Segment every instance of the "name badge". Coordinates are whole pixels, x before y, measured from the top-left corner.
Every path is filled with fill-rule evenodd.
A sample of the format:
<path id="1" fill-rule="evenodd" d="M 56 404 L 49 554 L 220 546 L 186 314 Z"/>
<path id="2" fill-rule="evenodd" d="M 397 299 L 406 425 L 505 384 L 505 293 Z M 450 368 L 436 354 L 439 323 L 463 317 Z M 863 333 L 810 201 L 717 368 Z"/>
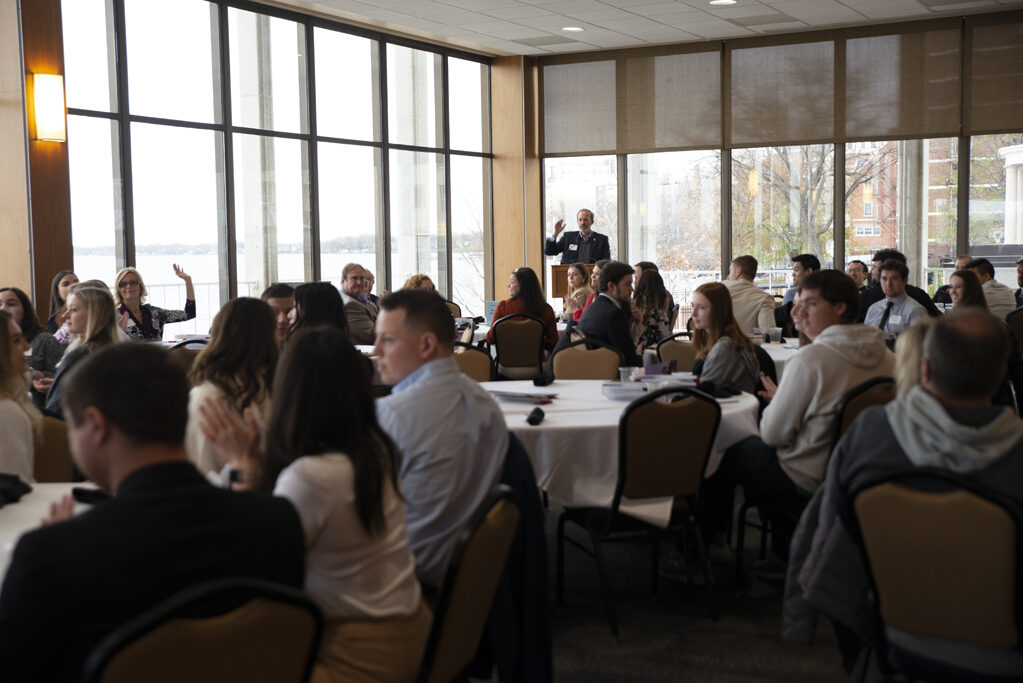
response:
<path id="1" fill-rule="evenodd" d="M 889 316 L 889 324 L 897 325 L 902 323 L 902 319 L 900 315 L 893 315 L 895 314 Z"/>
<path id="2" fill-rule="evenodd" d="M 577 251 L 578 249 L 578 244 L 571 244 L 567 247 L 571 251 Z"/>

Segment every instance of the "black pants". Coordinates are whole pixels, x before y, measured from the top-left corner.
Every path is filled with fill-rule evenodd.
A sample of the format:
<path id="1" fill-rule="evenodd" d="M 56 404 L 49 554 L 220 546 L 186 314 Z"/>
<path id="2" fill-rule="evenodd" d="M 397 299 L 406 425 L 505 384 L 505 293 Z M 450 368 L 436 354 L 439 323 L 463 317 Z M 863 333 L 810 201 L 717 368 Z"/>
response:
<path id="1" fill-rule="evenodd" d="M 710 527 L 707 531 L 726 531 L 730 528 L 735 484 L 742 485 L 746 499 L 759 505 L 772 526 L 772 549 L 781 559 L 787 559 L 789 544 L 800 516 L 808 501 L 779 465 L 776 449 L 766 444 L 758 437 L 752 436 L 728 448 L 716 474 L 705 482 L 701 490 L 701 507 L 705 528 Z"/>

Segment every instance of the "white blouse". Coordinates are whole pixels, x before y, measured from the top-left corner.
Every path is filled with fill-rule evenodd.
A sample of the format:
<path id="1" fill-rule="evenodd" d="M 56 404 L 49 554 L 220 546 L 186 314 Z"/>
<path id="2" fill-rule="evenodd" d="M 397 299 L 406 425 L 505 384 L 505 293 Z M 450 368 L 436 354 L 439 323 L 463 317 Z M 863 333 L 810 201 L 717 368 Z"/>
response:
<path id="1" fill-rule="evenodd" d="M 348 456 L 338 453 L 298 458 L 279 474 L 274 491 L 275 495 L 285 497 L 295 505 L 302 523 L 307 547 L 305 589 L 330 620 L 360 620 L 410 615 L 420 602 L 420 589 L 406 531 L 405 505 L 388 481 L 384 486 L 383 505 L 385 529 L 370 537 L 362 527 L 355 509 L 354 470 Z"/>
<path id="2" fill-rule="evenodd" d="M 24 409 L 11 399 L 4 398 L 0 400 L 0 433 L 3 443 L 0 449 L 0 472 L 17 475 L 24 482 L 34 482 L 34 447 L 32 423 Z"/>
<path id="3" fill-rule="evenodd" d="M 208 442 L 199 425 L 201 418 L 199 410 L 207 398 L 215 399 L 224 397 L 223 391 L 210 381 L 206 381 L 191 389 L 189 394 L 188 415 L 185 438 L 185 445 L 190 461 L 205 475 L 219 473 L 227 462 L 221 458 L 216 449 Z M 265 433 L 270 401 L 251 404 L 261 433 Z M 229 408 L 234 412 L 229 403 Z"/>

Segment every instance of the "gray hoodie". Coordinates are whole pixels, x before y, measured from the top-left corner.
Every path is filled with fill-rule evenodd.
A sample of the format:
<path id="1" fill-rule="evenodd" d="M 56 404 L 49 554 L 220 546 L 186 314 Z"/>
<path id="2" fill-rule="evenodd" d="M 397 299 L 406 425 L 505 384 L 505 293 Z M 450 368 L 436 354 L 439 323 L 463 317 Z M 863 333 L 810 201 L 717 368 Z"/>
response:
<path id="1" fill-rule="evenodd" d="M 874 377 L 894 376 L 894 353 L 888 350 L 878 329 L 862 324 L 828 326 L 809 346 L 802 347 L 796 356 L 787 362 L 775 396 L 764 412 L 760 427 L 762 441 L 776 448 L 781 468 L 798 486 L 810 492 L 815 491 L 823 476 L 829 451 L 837 404 L 849 390 Z"/>

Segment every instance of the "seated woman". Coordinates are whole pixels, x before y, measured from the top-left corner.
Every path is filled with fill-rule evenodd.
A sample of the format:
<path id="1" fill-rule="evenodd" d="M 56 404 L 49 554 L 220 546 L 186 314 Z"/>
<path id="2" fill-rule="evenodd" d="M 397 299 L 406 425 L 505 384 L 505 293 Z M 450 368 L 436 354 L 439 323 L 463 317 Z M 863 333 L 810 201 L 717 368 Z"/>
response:
<path id="1" fill-rule="evenodd" d="M 289 338 L 303 328 L 324 325 L 332 326 L 340 330 L 347 338 L 350 334 L 341 294 L 333 285 L 327 282 L 314 282 L 296 286 L 294 294 L 294 306 L 288 315 L 292 323 L 288 333 Z"/>
<path id="2" fill-rule="evenodd" d="M 191 277 L 176 264 L 173 265 L 175 275 L 185 281 L 186 299 L 184 310 L 167 310 L 144 303 L 147 293 L 145 285 L 139 271 L 132 267 L 122 268 L 115 279 L 115 293 L 119 316 L 118 325 L 131 339 L 147 341 L 161 341 L 164 325 L 194 319 L 196 315 L 195 295 Z"/>
<path id="3" fill-rule="evenodd" d="M 305 589 L 323 612 L 327 623 L 313 681 L 414 681 L 425 646 L 432 618 L 423 600 L 406 532 L 405 505 L 399 492 L 396 448 L 377 421 L 369 375 L 360 355 L 339 330 L 319 326 L 300 333 L 286 346 L 274 379 L 274 392 L 265 453 L 259 447 L 252 411 L 246 410 L 246 425 L 239 424 L 221 402 L 208 402 L 203 409 L 203 429 L 221 453 L 242 471 L 244 484 L 288 498 L 297 508 L 305 533 L 307 553 Z"/>
<path id="4" fill-rule="evenodd" d="M 510 298 L 499 302 L 494 312 L 487 338 L 487 342 L 492 345 L 495 341 L 493 324 L 503 317 L 513 314 L 526 314 L 542 319 L 544 326 L 543 349 L 549 353 L 557 343 L 558 335 L 553 308 L 545 301 L 541 287 L 534 271 L 527 267 L 519 267 L 510 276 L 508 287 Z"/>
<path id="5" fill-rule="evenodd" d="M 72 340 L 57 368 L 54 378 L 47 395 L 44 408 L 47 414 L 63 418 L 61 402 L 62 380 L 68 371 L 79 361 L 91 352 L 109 344 L 123 341 L 122 333 L 118 327 L 113 299 L 107 289 L 80 283 L 72 289 L 68 298 L 67 324 Z"/>
<path id="6" fill-rule="evenodd" d="M 0 450 L 0 473 L 15 474 L 24 482 L 34 482 L 33 470 L 34 462 L 34 438 L 41 428 L 41 415 L 28 398 L 28 368 L 26 353 L 30 348 L 13 318 L 7 311 L 0 311 L 0 433 L 4 443 Z"/>
<path id="7" fill-rule="evenodd" d="M 612 261 L 608 260 L 601 260 L 596 262 L 591 270 L 589 278 L 589 286 L 591 291 L 588 295 L 582 308 L 573 312 L 572 317 L 574 321 L 578 322 L 586 308 L 590 305 L 596 296 L 596 291 L 598 286 L 600 273 L 603 268 Z"/>
<path id="8" fill-rule="evenodd" d="M 633 304 L 635 310 L 639 312 L 640 322 L 633 325 L 633 337 L 637 344 L 643 344 L 645 348 L 656 348 L 657 342 L 671 333 L 669 325 L 670 318 L 669 295 L 658 272 L 650 269 L 645 269 L 635 289 Z"/>
<path id="9" fill-rule="evenodd" d="M 203 474 L 220 471 L 226 462 L 220 459 L 214 447 L 207 441 L 200 428 L 200 407 L 208 398 L 222 398 L 226 406 L 239 417 L 250 408 L 262 433 L 268 420 L 270 403 L 270 391 L 278 355 L 275 331 L 277 325 L 270 305 L 258 299 L 241 297 L 230 301 L 222 307 L 212 322 L 209 341 L 195 358 L 189 376 L 193 387 L 189 393 L 188 418 L 184 443 L 190 459 Z"/>
<path id="10" fill-rule="evenodd" d="M 981 307 L 988 311 L 988 306 L 982 286 L 976 274 L 970 270 L 956 270 L 950 278 L 950 286 L 948 292 L 954 308 L 961 307 Z"/>
<path id="11" fill-rule="evenodd" d="M 66 345 L 59 342 L 39 324 L 33 305 L 26 294 L 16 287 L 0 288 L 0 309 L 9 312 L 21 330 L 22 337 L 31 345 L 29 367 L 34 371 L 32 382 L 32 398 L 39 409 L 43 407 L 46 395 L 59 362 L 64 353 Z"/>
<path id="12" fill-rule="evenodd" d="M 56 334 L 63 324 L 66 311 L 66 300 L 71 286 L 79 282 L 79 279 L 72 270 L 64 270 L 57 273 L 52 282 L 51 287 L 49 316 L 46 327 L 47 331 L 52 334 Z"/>
<path id="13" fill-rule="evenodd" d="M 574 316 L 578 312 L 580 317 L 588 299 L 594 292 L 593 288 L 589 286 L 589 274 L 585 266 L 581 263 L 576 263 L 569 266 L 567 273 L 568 294 L 563 299 L 563 309 L 562 318 L 566 320 L 579 320 Z"/>
<path id="14" fill-rule="evenodd" d="M 436 288 L 433 282 L 429 276 L 425 274 L 415 274 L 408 278 L 403 285 L 401 289 L 426 289 L 430 291 L 436 292 Z"/>
<path id="15" fill-rule="evenodd" d="M 698 361 L 702 359 L 702 370 L 698 373 L 701 383 L 712 382 L 718 385 L 729 382 L 741 391 L 753 393 L 759 378 L 759 364 L 751 341 L 739 328 L 732 311 L 731 297 L 727 288 L 719 282 L 701 284 L 694 292 L 692 317 L 693 327 L 693 340 Z"/>

